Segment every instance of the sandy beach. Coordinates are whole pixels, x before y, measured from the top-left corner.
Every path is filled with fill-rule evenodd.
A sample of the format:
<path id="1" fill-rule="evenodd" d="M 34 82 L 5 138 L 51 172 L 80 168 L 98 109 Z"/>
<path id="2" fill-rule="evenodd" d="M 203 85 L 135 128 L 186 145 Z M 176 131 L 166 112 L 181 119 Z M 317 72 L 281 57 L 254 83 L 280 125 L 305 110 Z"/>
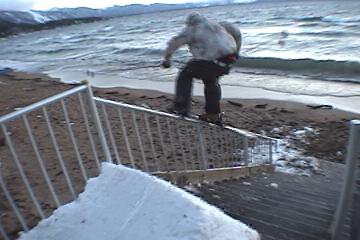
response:
<path id="1" fill-rule="evenodd" d="M 360 119 L 360 115 L 326 107 L 308 106 L 304 104 L 292 102 L 261 99 L 241 99 L 229 98 L 221 100 L 221 106 L 225 114 L 224 122 L 228 125 L 280 139 L 289 139 L 292 148 L 297 149 L 305 155 L 332 162 L 343 162 L 346 150 L 346 145 L 348 137 L 348 122 L 353 119 Z M 31 74 L 11 71 L 0 76 L 0 116 L 4 115 L 48 97 L 74 87 L 42 74 Z M 137 90 L 126 88 L 94 88 L 94 94 L 99 97 L 164 111 L 168 105 L 172 103 L 173 95 L 162 92 L 151 90 Z M 15 167 L 11 165 L 4 137 L 1 132 L 0 137 L 0 154 L 2 175 L 9 184 L 10 190 L 14 192 L 16 202 L 29 220 L 29 225 L 33 226 L 39 220 L 28 197 Z M 32 150 L 22 147 L 26 142 L 23 128 L 13 127 L 9 130 L 14 138 L 19 139 L 16 143 L 19 147 L 22 159 L 27 159 L 22 162 L 39 199 L 43 202 L 42 206 L 48 215 L 57 207 L 49 198 L 49 193 L 40 187 L 45 185 L 40 181 L 41 175 L 38 168 L 26 156 Z M 71 198 L 66 187 L 61 170 L 56 162 L 56 156 L 52 154 L 45 164 L 54 183 L 62 202 L 68 202 Z M 79 139 L 80 147 L 84 150 L 82 155 L 85 165 L 90 177 L 96 175 L 96 165 L 90 161 L 92 152 L 88 149 L 86 130 L 82 128 L 75 128 L 75 134 Z M 10 213 L 8 204 L 0 204 L 1 216 L 1 222 L 9 232 L 15 233 L 19 231 L 19 225 L 10 220 L 14 218 Z M 75 193 L 81 192 L 85 183 L 81 176 L 79 166 L 75 163 L 68 164 L 75 187 Z M 31 121 L 33 128 L 37 130 L 37 139 L 45 141 L 49 138 L 46 128 L 42 128 L 43 119 L 36 116 Z M 50 109 L 55 132 L 60 136 L 64 126 L 62 119 L 57 115 L 58 107 Z M 204 104 L 204 97 L 193 97 L 192 112 L 199 114 L 203 112 Z M 312 134 L 307 134 L 303 140 L 299 140 L 294 132 L 306 128 L 312 128 Z M 69 156 L 71 151 L 71 142 L 66 138 L 60 140 L 60 144 L 65 152 L 69 151 Z M 69 115 L 72 117 L 79 113 L 79 108 L 75 105 L 68 105 Z M 39 146 L 44 153 L 48 153 L 53 146 L 49 143 Z M 0 196 L 1 203 L 5 202 L 4 196 Z M 64 158 L 68 157 L 65 153 Z"/>

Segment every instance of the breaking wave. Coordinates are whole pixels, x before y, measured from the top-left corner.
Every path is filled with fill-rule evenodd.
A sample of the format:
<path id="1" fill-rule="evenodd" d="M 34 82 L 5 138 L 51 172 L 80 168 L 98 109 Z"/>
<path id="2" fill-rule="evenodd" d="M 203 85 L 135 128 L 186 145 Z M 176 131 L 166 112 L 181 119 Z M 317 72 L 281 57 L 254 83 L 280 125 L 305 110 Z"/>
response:
<path id="1" fill-rule="evenodd" d="M 349 77 L 360 76 L 360 62 L 352 61 L 321 60 L 309 59 L 286 59 L 266 57 L 265 58 L 257 57 L 245 57 L 241 58 L 237 64 L 238 67 L 252 68 L 265 69 L 271 69 L 285 71 L 294 71 L 304 73 L 310 73 L 327 75 L 344 76 Z M 360 83 L 360 80 L 356 81 L 356 79 L 354 82 Z"/>

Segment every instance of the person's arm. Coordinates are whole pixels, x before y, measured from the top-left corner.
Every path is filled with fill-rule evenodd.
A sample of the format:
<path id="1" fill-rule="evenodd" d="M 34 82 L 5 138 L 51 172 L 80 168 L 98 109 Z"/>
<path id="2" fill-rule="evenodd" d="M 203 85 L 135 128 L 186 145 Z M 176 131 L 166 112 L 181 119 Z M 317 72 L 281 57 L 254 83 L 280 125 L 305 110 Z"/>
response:
<path id="1" fill-rule="evenodd" d="M 241 48 L 242 42 L 242 35 L 240 30 L 232 24 L 228 22 L 221 22 L 220 25 L 225 28 L 226 31 L 235 39 L 237 47 L 237 52 L 238 54 Z"/>
<path id="2" fill-rule="evenodd" d="M 174 37 L 168 42 L 167 47 L 164 52 L 164 60 L 162 64 L 163 67 L 170 67 L 171 64 L 170 63 L 171 58 L 174 52 L 182 46 L 189 43 L 188 29 L 186 28 L 178 35 Z"/>

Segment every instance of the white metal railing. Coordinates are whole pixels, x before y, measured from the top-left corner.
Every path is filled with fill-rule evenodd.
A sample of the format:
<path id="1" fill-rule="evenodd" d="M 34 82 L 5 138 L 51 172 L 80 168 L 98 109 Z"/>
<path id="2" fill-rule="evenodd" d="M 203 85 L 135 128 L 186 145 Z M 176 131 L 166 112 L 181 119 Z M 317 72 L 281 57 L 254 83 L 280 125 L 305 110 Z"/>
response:
<path id="1" fill-rule="evenodd" d="M 209 124 L 190 118 L 183 118 L 179 116 L 150 109 L 95 97 L 95 101 L 98 107 L 113 157 L 116 162 L 149 172 L 177 171 L 192 170 L 204 170 L 214 168 L 232 167 L 242 165 L 260 164 L 271 163 L 272 159 L 272 149 L 275 145 L 276 140 L 241 130 L 229 127 L 224 128 L 216 125 Z"/>
<path id="2" fill-rule="evenodd" d="M 5 140 L 5 145 L 0 148 L 0 239 L 12 239 L 16 237 L 17 232 L 30 230 L 39 220 L 51 215 L 52 211 L 63 204 L 75 199 L 82 190 L 88 178 L 97 175 L 100 169 L 100 159 L 111 161 L 111 157 L 93 99 L 91 88 L 83 85 L 48 98 L 4 116 L 0 118 L 0 134 Z M 79 138 L 80 131 L 87 133 L 86 137 Z"/>
<path id="3" fill-rule="evenodd" d="M 200 170 L 256 164 L 271 163 L 272 157 L 272 149 L 276 140 L 230 127 L 223 128 L 216 125 L 206 124 L 193 119 L 185 119 L 175 115 L 126 104 L 93 97 L 91 87 L 83 85 L 61 93 L 4 116 L 0 118 L 0 138 L 5 138 L 5 145 L 0 147 L 0 237 L 7 240 L 16 238 L 18 232 L 30 230 L 40 220 L 46 218 L 58 207 L 73 200 L 82 192 L 88 178 L 98 176 L 102 160 L 122 164 L 149 172 Z"/>
<path id="4" fill-rule="evenodd" d="M 331 230 L 332 240 L 337 240 L 342 239 L 345 223 L 347 217 L 352 204 L 353 209 L 352 210 L 350 231 L 350 239 L 356 240 L 360 239 L 359 225 L 360 213 L 360 203 L 359 205 L 360 197 L 360 120 L 352 120 L 350 128 L 350 135 L 347 153 L 346 162 L 346 174 L 344 184 L 335 216 L 333 222 Z"/>

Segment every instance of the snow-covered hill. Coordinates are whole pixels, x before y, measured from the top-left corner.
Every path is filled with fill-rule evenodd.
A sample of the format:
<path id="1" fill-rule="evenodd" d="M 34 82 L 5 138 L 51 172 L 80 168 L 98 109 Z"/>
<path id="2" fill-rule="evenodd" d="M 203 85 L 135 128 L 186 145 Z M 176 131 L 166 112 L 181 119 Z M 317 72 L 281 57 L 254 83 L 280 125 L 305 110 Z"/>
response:
<path id="1" fill-rule="evenodd" d="M 66 19 L 75 19 L 99 17 L 102 18 L 114 17 L 137 14 L 171 10 L 194 8 L 203 7 L 211 5 L 221 5 L 237 3 L 243 3 L 252 2 L 256 0 L 210 0 L 205 2 L 197 3 L 173 4 L 157 4 L 157 3 L 148 5 L 138 4 L 134 4 L 123 6 L 115 6 L 104 9 L 95 9 L 83 7 L 73 8 L 56 8 L 46 11 L 38 11 L 34 10 L 26 11 L 5 11 L 0 9 L 0 21 L 4 21 L 19 24 L 35 24 L 44 23 L 50 21 L 56 21 Z"/>

